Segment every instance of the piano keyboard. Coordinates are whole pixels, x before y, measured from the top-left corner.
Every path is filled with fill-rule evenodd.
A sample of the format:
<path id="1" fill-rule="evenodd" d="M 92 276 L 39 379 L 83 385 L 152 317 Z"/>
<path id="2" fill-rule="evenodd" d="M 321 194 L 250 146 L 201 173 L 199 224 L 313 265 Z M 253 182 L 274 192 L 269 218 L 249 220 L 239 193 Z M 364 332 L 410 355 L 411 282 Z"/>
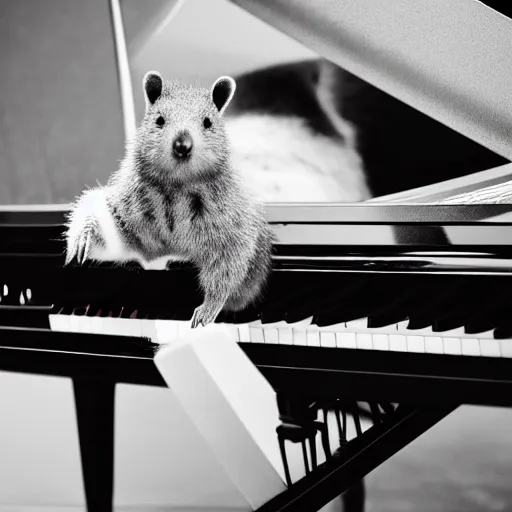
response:
<path id="1" fill-rule="evenodd" d="M 367 318 L 320 327 L 314 324 L 312 316 L 294 323 L 281 322 L 263 323 L 259 320 L 243 324 L 223 324 L 231 334 L 234 341 L 241 343 L 277 344 L 303 346 L 396 352 L 425 353 L 461 356 L 492 357 L 512 358 L 512 339 L 496 339 L 494 330 L 473 334 L 466 333 L 463 327 L 436 333 L 432 328 L 408 329 L 408 320 L 378 328 L 369 327 Z M 186 334 L 190 329 L 190 320 L 168 320 L 139 315 L 138 311 L 102 311 L 87 307 L 69 311 L 63 310 L 48 315 L 50 329 L 54 331 L 128 336 L 148 338 L 157 343 L 164 344 L 171 343 Z"/>

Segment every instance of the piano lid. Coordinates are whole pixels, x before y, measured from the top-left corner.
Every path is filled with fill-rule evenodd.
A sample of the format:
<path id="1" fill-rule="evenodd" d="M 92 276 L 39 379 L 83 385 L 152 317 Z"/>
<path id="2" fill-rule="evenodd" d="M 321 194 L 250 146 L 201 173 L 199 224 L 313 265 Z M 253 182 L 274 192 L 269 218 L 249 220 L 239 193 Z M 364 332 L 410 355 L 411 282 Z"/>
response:
<path id="1" fill-rule="evenodd" d="M 510 84 L 512 73 L 512 20 L 500 12 L 477 0 L 460 0 L 453 2 L 442 0 L 277 0 L 268 3 L 255 0 L 230 0 L 234 3 L 342 67 L 377 87 L 504 157 L 512 160 L 512 90 Z"/>

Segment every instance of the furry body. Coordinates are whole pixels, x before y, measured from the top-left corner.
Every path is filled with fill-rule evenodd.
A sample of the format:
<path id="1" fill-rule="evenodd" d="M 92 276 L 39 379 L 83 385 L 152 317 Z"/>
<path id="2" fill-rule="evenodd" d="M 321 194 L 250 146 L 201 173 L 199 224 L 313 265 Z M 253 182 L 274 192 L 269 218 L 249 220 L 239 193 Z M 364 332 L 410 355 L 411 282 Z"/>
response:
<path id="1" fill-rule="evenodd" d="M 118 170 L 112 174 L 106 186 L 85 191 L 75 204 L 69 219 L 67 235 L 67 263 L 76 255 L 81 262 L 86 258 L 115 261 L 138 260 L 144 268 L 161 268 L 168 260 L 190 261 L 198 267 L 200 284 L 204 294 L 204 303 L 196 309 L 192 322 L 193 327 L 213 322 L 223 308 L 236 311 L 246 307 L 260 296 L 270 270 L 274 238 L 266 219 L 264 206 L 255 200 L 242 184 L 231 162 L 228 140 L 221 115 L 234 94 L 234 81 L 226 77 L 217 80 L 211 90 L 164 82 L 157 73 L 149 73 L 143 78 L 147 109 L 134 140 L 127 144 L 125 156 Z"/>

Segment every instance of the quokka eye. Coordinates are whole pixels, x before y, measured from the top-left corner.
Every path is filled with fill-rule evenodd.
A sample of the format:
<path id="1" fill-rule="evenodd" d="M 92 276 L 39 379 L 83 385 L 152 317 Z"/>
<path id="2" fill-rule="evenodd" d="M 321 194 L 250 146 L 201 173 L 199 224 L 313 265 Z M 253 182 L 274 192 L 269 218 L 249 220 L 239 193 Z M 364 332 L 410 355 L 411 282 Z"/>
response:
<path id="1" fill-rule="evenodd" d="M 161 116 L 159 116 L 156 121 L 156 124 L 160 127 L 162 127 L 165 123 L 165 121 L 163 117 Z"/>
<path id="2" fill-rule="evenodd" d="M 203 122 L 203 125 L 205 129 L 211 128 L 212 124 L 211 120 L 207 117 L 206 117 Z"/>

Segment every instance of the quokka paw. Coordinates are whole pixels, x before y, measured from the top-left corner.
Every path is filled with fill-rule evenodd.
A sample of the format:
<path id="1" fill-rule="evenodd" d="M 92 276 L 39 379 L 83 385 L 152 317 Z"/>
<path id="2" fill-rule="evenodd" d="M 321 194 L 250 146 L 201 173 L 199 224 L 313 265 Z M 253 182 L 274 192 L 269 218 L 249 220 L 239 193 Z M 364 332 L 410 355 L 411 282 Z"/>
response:
<path id="1" fill-rule="evenodd" d="M 72 223 L 67 234 L 67 243 L 65 265 L 67 265 L 76 257 L 78 263 L 81 265 L 90 257 L 93 247 L 99 244 L 101 239 L 100 230 L 96 220 L 92 217 L 88 217 L 80 228 Z"/>
<path id="2" fill-rule="evenodd" d="M 194 329 L 201 325 L 204 327 L 215 321 L 220 312 L 222 308 L 215 307 L 209 307 L 204 303 L 195 309 L 191 321 L 191 328 Z"/>

